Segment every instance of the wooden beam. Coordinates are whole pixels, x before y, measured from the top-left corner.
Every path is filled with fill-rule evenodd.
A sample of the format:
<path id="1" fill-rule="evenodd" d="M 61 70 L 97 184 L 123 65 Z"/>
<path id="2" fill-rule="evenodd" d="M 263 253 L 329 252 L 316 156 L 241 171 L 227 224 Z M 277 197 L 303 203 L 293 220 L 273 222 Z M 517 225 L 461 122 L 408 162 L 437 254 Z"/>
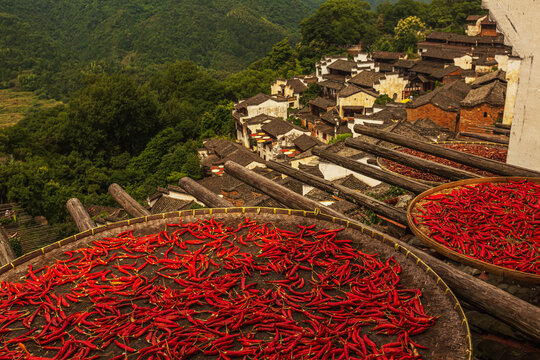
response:
<path id="1" fill-rule="evenodd" d="M 508 145 L 509 144 L 509 140 L 508 139 L 504 139 L 497 136 L 488 135 L 484 134 L 480 134 L 467 132 L 461 132 L 458 134 L 461 139 L 462 136 L 466 137 L 473 138 L 490 142 Z"/>
<path id="2" fill-rule="evenodd" d="M 504 129 L 495 127 L 490 130 L 495 134 L 503 135 L 509 137 L 510 135 L 510 130 L 508 129 Z"/>
<path id="3" fill-rule="evenodd" d="M 396 144 L 444 158 L 496 174 L 506 176 L 523 176 L 536 177 L 540 176 L 540 172 L 513 165 L 506 164 L 493 160 L 445 148 L 441 146 L 420 141 L 413 140 L 405 136 L 392 133 L 370 127 L 359 125 L 355 125 L 354 130 L 358 133 L 387 141 Z"/>
<path id="4" fill-rule="evenodd" d="M 192 179 L 188 177 L 184 177 L 179 180 L 178 185 L 182 188 L 189 194 L 193 196 L 207 206 L 213 208 L 217 208 L 230 207 L 234 206 L 230 202 L 220 197 L 216 194 L 198 183 Z"/>
<path id="5" fill-rule="evenodd" d="M 313 186 L 331 194 L 349 201 L 357 205 L 365 207 L 374 212 L 404 225 L 408 225 L 406 211 L 400 210 L 385 203 L 365 195 L 361 193 L 311 174 L 298 170 L 286 165 L 272 161 L 266 163 L 267 167 L 289 176 L 307 184 Z"/>
<path id="6" fill-rule="evenodd" d="M 115 183 L 113 183 L 109 186 L 108 191 L 109 193 L 128 214 L 133 217 L 139 217 L 151 215 L 150 211 L 145 208 L 134 199 L 119 185 Z"/>
<path id="7" fill-rule="evenodd" d="M 347 138 L 344 145 L 357 149 L 368 152 L 374 155 L 388 159 L 413 168 L 432 173 L 450 180 L 459 180 L 473 178 L 480 178 L 481 176 L 464 170 L 458 169 L 431 161 L 427 160 L 395 150 L 385 148 L 372 144 L 360 141 L 357 139 Z"/>
<path id="8" fill-rule="evenodd" d="M 79 199 L 77 198 L 71 198 L 66 202 L 66 206 L 71 215 L 75 222 L 80 232 L 83 232 L 91 229 L 97 227 L 95 223 L 90 216 Z"/>
<path id="9" fill-rule="evenodd" d="M 498 128 L 509 130 L 511 129 L 511 124 L 495 123 L 495 127 Z"/>
<path id="10" fill-rule="evenodd" d="M 379 169 L 342 156 L 336 155 L 319 147 L 312 148 L 312 153 L 328 161 L 353 171 L 384 182 L 410 191 L 416 194 L 419 194 L 430 189 L 431 187 L 425 184 L 411 180 L 405 178 Z"/>
<path id="11" fill-rule="evenodd" d="M 505 323 L 513 328 L 518 330 L 540 342 L 540 308 L 514 296 L 499 288 L 458 270 L 454 267 L 422 251 L 412 247 L 404 243 L 403 247 L 407 247 L 431 267 L 449 286 L 456 295 L 464 300 Z"/>
<path id="12" fill-rule="evenodd" d="M 416 248 L 397 239 L 393 239 L 396 243 L 414 253 L 436 272 L 452 289 L 458 296 L 511 326 L 540 341 L 540 308 L 530 304 L 498 288 L 472 276 L 465 274 L 454 267 Z M 225 165 L 225 171 L 252 186 L 266 193 L 278 201 L 293 208 L 312 210 L 318 207 L 329 215 L 339 217 L 351 221 L 351 219 L 340 213 L 335 211 L 328 212 L 325 207 L 311 200 L 305 198 L 262 176 L 247 170 L 234 162 L 228 161 Z M 297 197 L 306 200 L 298 201 Z"/>
<path id="13" fill-rule="evenodd" d="M 336 217 L 344 218 L 350 221 L 356 221 L 330 208 L 296 193 L 279 184 L 243 167 L 232 161 L 227 161 L 224 165 L 225 172 L 245 183 L 265 193 L 277 201 L 293 209 L 299 209 L 311 211 L 315 211 L 317 208 L 323 213 Z"/>

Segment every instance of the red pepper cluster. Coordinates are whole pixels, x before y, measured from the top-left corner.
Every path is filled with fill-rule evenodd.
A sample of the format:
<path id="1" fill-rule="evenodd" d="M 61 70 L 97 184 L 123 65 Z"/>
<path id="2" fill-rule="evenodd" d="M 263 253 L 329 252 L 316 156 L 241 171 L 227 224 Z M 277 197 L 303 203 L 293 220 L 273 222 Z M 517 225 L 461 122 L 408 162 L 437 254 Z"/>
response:
<path id="1" fill-rule="evenodd" d="M 312 359 L 421 359 L 418 349 L 425 348 L 411 340 L 412 336 L 423 332 L 434 324 L 435 318 L 425 314 L 420 300 L 421 290 L 400 288 L 400 265 L 392 258 L 381 262 L 376 255 L 365 254 L 353 248 L 350 240 L 338 239 L 339 230 L 316 230 L 314 226 L 299 226 L 296 232 L 279 229 L 270 224 L 259 224 L 247 218 L 234 229 L 212 219 L 192 223 L 170 224 L 167 231 L 136 238 L 131 231 L 95 242 L 92 247 L 66 253 L 66 258 L 49 267 L 29 272 L 24 283 L 0 283 L 0 359 L 183 359 L 187 358 Z"/>
<path id="2" fill-rule="evenodd" d="M 420 212 L 414 218 L 414 222 L 428 228 L 430 238 L 461 254 L 492 264 L 511 269 L 540 275 L 540 184 L 525 180 L 520 182 L 498 183 L 487 182 L 455 189 L 448 193 L 435 194 L 425 197 L 416 209 Z"/>
<path id="3" fill-rule="evenodd" d="M 503 147 L 475 144 L 445 144 L 444 147 L 454 150 L 475 155 L 502 162 L 506 162 L 507 153 L 507 149 Z M 384 165 L 391 171 L 413 178 L 427 181 L 445 183 L 451 181 L 439 176 L 403 165 L 383 158 Z M 491 173 L 481 170 L 446 159 L 407 148 L 399 148 L 400 152 L 445 165 L 455 168 L 464 170 L 481 175 L 485 177 L 494 175 Z"/>

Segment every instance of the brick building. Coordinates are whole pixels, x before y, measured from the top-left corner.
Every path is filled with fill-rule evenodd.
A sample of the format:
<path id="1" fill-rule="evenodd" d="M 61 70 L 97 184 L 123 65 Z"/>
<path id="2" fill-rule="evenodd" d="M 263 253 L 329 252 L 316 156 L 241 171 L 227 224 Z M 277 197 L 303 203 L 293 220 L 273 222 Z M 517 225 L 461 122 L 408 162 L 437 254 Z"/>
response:
<path id="1" fill-rule="evenodd" d="M 497 121 L 501 121 L 504 111 L 506 87 L 506 83 L 497 79 L 497 80 L 476 87 L 473 82 L 473 88 L 461 102 L 461 108 L 459 126 L 459 131 L 480 132 L 487 132 L 485 127 L 494 125 Z"/>
<path id="2" fill-rule="evenodd" d="M 428 118 L 437 124 L 450 130 L 455 131 L 459 129 L 459 119 L 460 103 L 467 95 L 472 88 L 461 79 L 445 85 L 436 89 L 425 95 L 421 96 L 407 106 L 407 120 L 413 122 L 419 119 L 424 119 Z"/>

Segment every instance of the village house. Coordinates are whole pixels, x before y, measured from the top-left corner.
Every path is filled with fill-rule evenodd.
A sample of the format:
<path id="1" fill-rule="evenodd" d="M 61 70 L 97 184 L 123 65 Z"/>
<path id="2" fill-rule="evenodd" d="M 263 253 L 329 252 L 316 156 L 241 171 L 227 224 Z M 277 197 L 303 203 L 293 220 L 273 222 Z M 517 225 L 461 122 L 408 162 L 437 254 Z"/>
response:
<path id="1" fill-rule="evenodd" d="M 502 122 L 505 103 L 506 83 L 504 72 L 498 71 L 479 78 L 472 84 L 472 89 L 468 94 L 461 102 L 461 111 L 459 125 L 459 131 L 480 132 L 488 132 L 486 128 L 492 126 L 497 122 Z"/>
<path id="2" fill-rule="evenodd" d="M 405 90 L 409 82 L 405 75 L 397 73 L 383 73 L 367 70 L 361 72 L 349 80 L 348 83 L 352 84 L 367 90 L 381 95 L 385 94 L 395 101 L 402 101 L 406 95 Z"/>
<path id="3" fill-rule="evenodd" d="M 237 137 L 248 149 L 250 146 L 249 139 L 250 133 L 248 130 L 249 126 L 248 125 L 249 119 L 254 118 L 259 115 L 265 115 L 285 119 L 287 118 L 288 106 L 287 100 L 282 99 L 265 94 L 260 93 L 248 99 L 240 100 L 235 106 L 233 112 L 233 116 L 236 120 L 236 127 Z M 251 125 L 255 125 L 260 119 L 256 119 Z"/>
<path id="4" fill-rule="evenodd" d="M 358 114 L 355 117 L 348 120 L 348 126 L 352 133 L 355 138 L 359 135 L 354 131 L 354 125 L 367 125 L 377 127 L 386 127 L 399 121 L 405 120 L 407 117 L 407 112 L 405 108 L 405 104 L 389 104 L 383 108 L 378 111 L 371 114 L 362 115 Z"/>
<path id="5" fill-rule="evenodd" d="M 175 185 L 168 185 L 167 188 L 159 187 L 157 188 L 157 192 L 147 198 L 147 203 L 151 213 L 156 214 L 169 212 L 186 210 L 190 209 L 192 204 L 196 203 L 204 207 L 204 204 L 191 195 L 187 194 L 183 189 Z"/>
<path id="6" fill-rule="evenodd" d="M 310 133 L 309 130 L 304 129 L 294 125 L 287 121 L 280 119 L 275 119 L 262 126 L 261 130 L 268 135 L 270 139 L 266 141 L 260 139 L 257 143 L 257 152 L 262 159 L 267 160 L 275 160 L 283 154 L 282 150 L 289 150 L 295 147 L 294 140 L 302 135 L 306 135 Z"/>
<path id="7" fill-rule="evenodd" d="M 307 88 L 307 84 L 303 80 L 299 78 L 288 79 L 290 80 L 277 79 L 271 86 L 271 95 L 277 96 L 281 98 L 286 100 L 289 108 L 299 109 L 300 105 L 299 99 L 303 93 Z"/>
<path id="8" fill-rule="evenodd" d="M 222 175 L 223 171 L 223 165 L 226 161 L 231 160 L 249 169 L 257 167 L 265 167 L 265 161 L 251 151 L 241 145 L 229 140 L 217 138 L 207 140 L 203 143 L 204 149 L 199 150 L 199 156 L 201 160 L 201 165 L 206 175 Z"/>
<path id="9" fill-rule="evenodd" d="M 459 130 L 458 122 L 459 120 L 460 103 L 468 94 L 471 87 L 462 80 L 449 83 L 415 99 L 412 103 L 407 104 L 407 121 L 413 122 L 419 119 L 423 119 L 428 118 L 439 125 L 453 131 Z"/>
<path id="10" fill-rule="evenodd" d="M 313 115 L 320 116 L 320 115 L 325 113 L 331 109 L 336 107 L 336 100 L 320 97 L 316 97 L 318 98 L 312 99 L 309 102 L 309 109 L 311 114 Z"/>
<path id="11" fill-rule="evenodd" d="M 501 35 L 497 30 L 497 24 L 493 21 L 490 20 L 488 15 L 469 15 L 466 19 L 466 34 L 469 36 L 482 36 L 480 37 L 488 36 L 495 37 Z"/>
<path id="12" fill-rule="evenodd" d="M 316 75 L 320 83 L 326 79 L 330 79 L 343 82 L 347 79 L 355 75 L 360 71 L 370 69 L 375 69 L 375 65 L 374 61 L 368 59 L 367 53 L 357 53 L 351 61 L 345 56 L 326 56 L 316 63 Z"/>
<path id="13" fill-rule="evenodd" d="M 339 92 L 337 100 L 337 106 L 339 113 L 339 117 L 344 118 L 348 118 L 353 117 L 357 114 L 365 114 L 367 108 L 372 108 L 379 94 L 372 89 L 361 87 L 354 84 L 351 84 Z"/>
<path id="14" fill-rule="evenodd" d="M 399 60 L 403 60 L 407 58 L 407 52 L 395 52 L 381 51 L 377 51 L 372 54 L 372 59 L 375 63 L 377 71 L 382 72 L 393 72 L 393 65 Z"/>

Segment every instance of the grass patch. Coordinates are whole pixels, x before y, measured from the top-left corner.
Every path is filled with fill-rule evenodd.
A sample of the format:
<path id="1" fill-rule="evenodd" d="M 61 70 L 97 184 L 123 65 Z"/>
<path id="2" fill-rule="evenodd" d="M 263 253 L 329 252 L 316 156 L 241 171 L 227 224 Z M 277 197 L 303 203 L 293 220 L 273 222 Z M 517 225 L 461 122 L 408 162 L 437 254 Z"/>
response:
<path id="1" fill-rule="evenodd" d="M 12 89 L 2 89 L 0 92 L 0 127 L 5 127 L 12 126 L 29 114 L 30 112 L 38 110 L 42 108 L 50 108 L 61 104 L 62 103 L 54 100 L 46 100 L 40 99 L 32 92 L 19 91 Z"/>

